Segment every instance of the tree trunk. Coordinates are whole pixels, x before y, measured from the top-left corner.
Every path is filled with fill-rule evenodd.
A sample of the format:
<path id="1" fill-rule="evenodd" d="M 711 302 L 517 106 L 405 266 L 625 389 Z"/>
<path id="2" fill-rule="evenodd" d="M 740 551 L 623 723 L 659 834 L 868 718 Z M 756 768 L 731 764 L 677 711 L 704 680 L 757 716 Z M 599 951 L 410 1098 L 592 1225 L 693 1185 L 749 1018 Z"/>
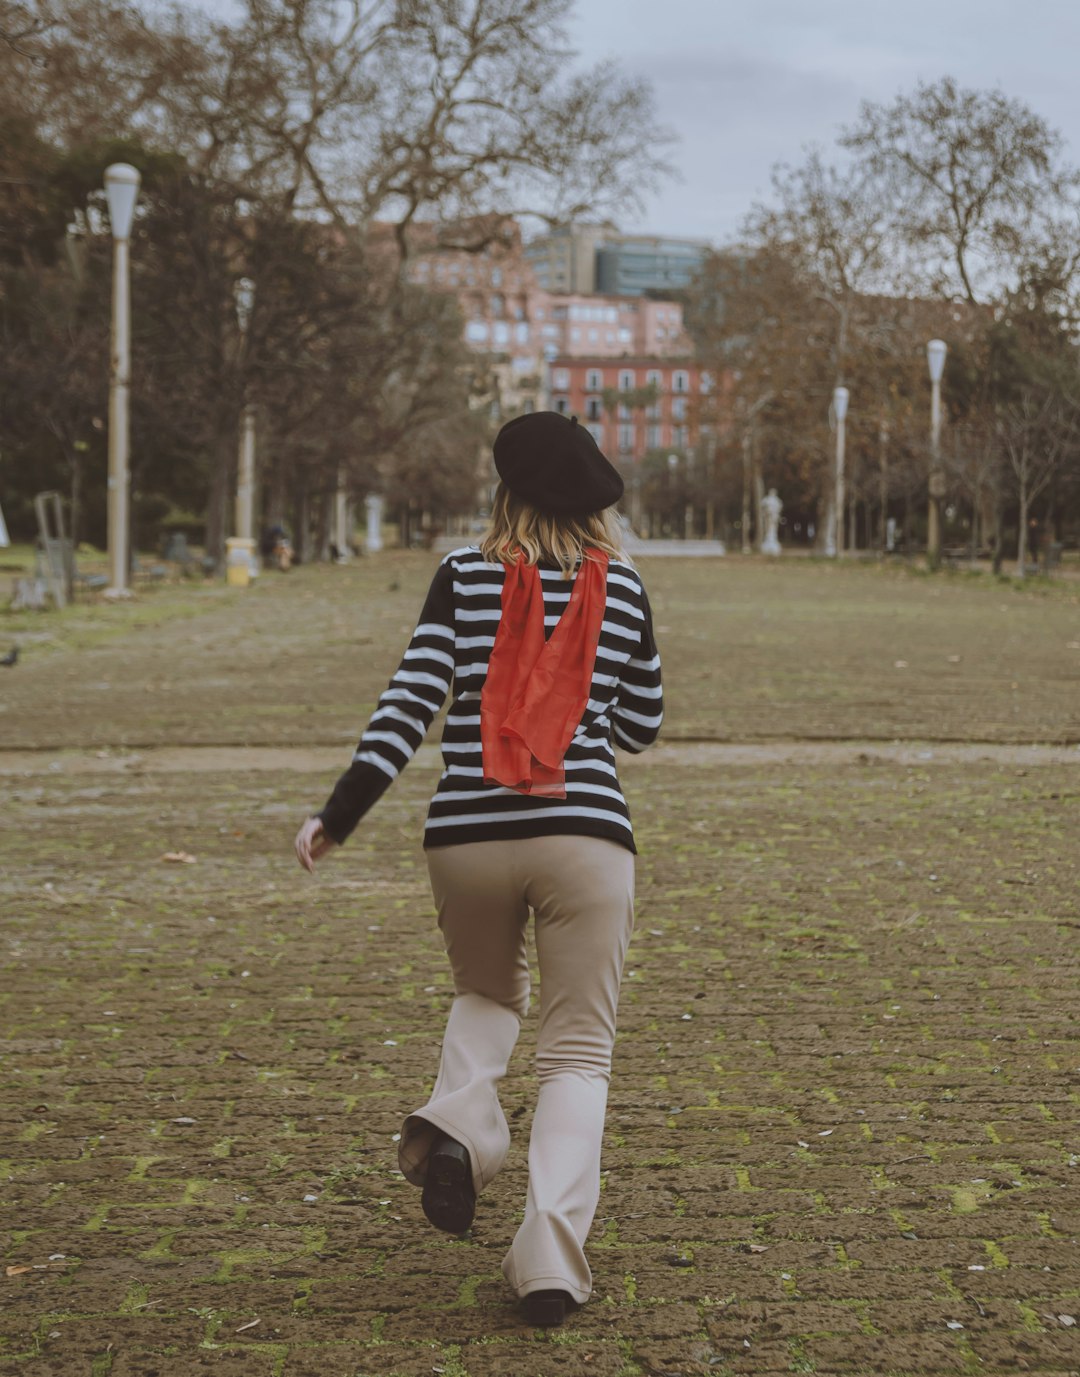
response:
<path id="1" fill-rule="evenodd" d="M 277 525 L 285 526 L 286 522 L 287 488 L 284 463 L 280 455 L 275 458 L 271 478 L 267 488 L 267 496 L 265 514 L 266 527 L 270 528 Z"/>
<path id="2" fill-rule="evenodd" d="M 1028 508 L 1029 502 L 1026 475 L 1022 473 L 1020 477 L 1019 490 L 1019 526 L 1017 542 L 1017 558 L 1016 571 L 1017 577 L 1022 578 L 1026 576 Z"/>
<path id="3" fill-rule="evenodd" d="M 888 503 L 888 458 L 889 428 L 888 421 L 883 419 L 879 428 L 879 484 L 880 528 L 878 534 L 878 545 L 882 555 L 886 554 Z"/>
<path id="4" fill-rule="evenodd" d="M 1000 493 L 997 493 L 995 499 L 993 526 L 994 531 L 993 538 L 994 550 L 992 567 L 994 575 L 1000 575 L 1004 556 L 1003 543 L 1003 506 Z"/>
<path id="5" fill-rule="evenodd" d="M 306 479 L 300 488 L 297 513 L 296 549 L 299 564 L 307 564 L 313 561 L 313 545 L 311 524 L 310 497 L 308 484 Z"/>
<path id="6" fill-rule="evenodd" d="M 764 531 L 762 508 L 764 497 L 764 490 L 763 477 L 757 464 L 755 455 L 753 488 L 754 508 L 754 549 L 760 552 Z"/>
<path id="7" fill-rule="evenodd" d="M 234 446 L 231 435 L 227 440 L 219 439 L 217 443 L 217 461 L 211 469 L 204 542 L 206 556 L 212 560 L 219 571 L 224 563 L 226 537 L 228 521 L 228 505 L 231 489 L 231 479 L 233 471 Z"/>
<path id="8" fill-rule="evenodd" d="M 70 536 L 73 559 L 78 548 L 80 536 L 82 477 L 82 456 L 78 446 L 73 446 L 68 456 L 71 475 L 70 506 Z"/>
<path id="9" fill-rule="evenodd" d="M 751 483 L 753 440 L 752 430 L 748 427 L 744 432 L 742 440 L 742 476 L 743 480 L 742 491 L 741 543 L 742 553 L 746 554 L 751 552 L 750 534 L 751 530 Z"/>
<path id="10" fill-rule="evenodd" d="M 978 559 L 980 523 L 981 491 L 980 487 L 976 484 L 972 507 L 971 537 L 969 551 L 969 562 L 974 566 Z"/>
<path id="11" fill-rule="evenodd" d="M 335 511 L 336 495 L 332 491 L 323 495 L 318 507 L 318 527 L 316 543 L 317 557 L 320 562 L 328 562 L 331 558 L 330 548 L 332 537 Z"/>

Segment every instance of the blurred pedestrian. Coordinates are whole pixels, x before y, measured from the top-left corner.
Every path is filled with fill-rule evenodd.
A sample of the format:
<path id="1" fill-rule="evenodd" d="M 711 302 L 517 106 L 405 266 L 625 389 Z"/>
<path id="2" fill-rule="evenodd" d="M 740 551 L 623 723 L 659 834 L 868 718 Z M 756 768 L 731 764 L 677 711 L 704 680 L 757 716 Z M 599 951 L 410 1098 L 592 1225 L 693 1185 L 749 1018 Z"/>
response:
<path id="1" fill-rule="evenodd" d="M 621 973 L 633 922 L 634 837 L 615 768 L 614 744 L 636 754 L 655 741 L 662 718 L 660 665 L 645 588 L 623 552 L 615 506 L 624 491 L 621 478 L 577 419 L 543 411 L 518 417 L 502 427 L 493 449 L 500 482 L 484 539 L 447 556 L 437 572 L 402 664 L 381 699 L 353 760 L 321 812 L 303 825 L 295 841 L 298 860 L 308 869 L 349 834 L 412 756 L 452 686 L 454 693 L 441 740 L 445 769 L 429 809 L 424 841 L 432 886 L 455 986 L 437 1079 L 429 1100 L 404 1119 L 398 1154 L 404 1176 L 422 1189 L 423 1212 L 435 1227 L 459 1235 L 471 1225 L 476 1198 L 504 1164 L 511 1136 L 496 1093 L 530 1002 L 526 925 L 531 909 L 541 982 L 536 1064 L 539 1087 L 529 1149 L 529 1179 L 525 1215 L 502 1266 L 531 1324 L 555 1325 L 591 1294 L 592 1276 L 583 1249 L 600 1195 L 600 1157 Z"/>

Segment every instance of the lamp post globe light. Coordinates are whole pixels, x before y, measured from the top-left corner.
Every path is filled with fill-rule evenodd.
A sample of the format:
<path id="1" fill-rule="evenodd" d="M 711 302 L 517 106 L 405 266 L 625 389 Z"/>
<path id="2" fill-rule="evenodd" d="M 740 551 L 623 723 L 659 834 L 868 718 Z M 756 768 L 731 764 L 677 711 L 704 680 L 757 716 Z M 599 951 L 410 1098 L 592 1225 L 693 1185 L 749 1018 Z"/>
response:
<path id="1" fill-rule="evenodd" d="M 113 272 L 108 443 L 109 461 L 107 500 L 107 538 L 110 575 L 106 596 L 129 597 L 128 577 L 130 558 L 129 535 L 129 416 L 130 346 L 129 239 L 140 182 L 139 170 L 128 164 L 120 163 L 108 166 L 105 173 L 105 187 L 113 244 Z"/>
<path id="2" fill-rule="evenodd" d="M 826 553 L 830 555 L 841 555 L 844 550 L 845 459 L 846 423 L 850 393 L 846 387 L 836 386 L 833 391 L 831 408 L 836 430 L 836 441 L 833 500 L 828 532 Z"/>
<path id="3" fill-rule="evenodd" d="M 927 343 L 927 356 L 931 385 L 931 458 L 929 478 L 929 490 L 927 552 L 929 566 L 934 570 L 940 565 L 942 532 L 942 500 L 945 495 L 946 483 L 940 455 L 941 409 L 941 384 L 947 353 L 947 345 L 943 340 L 933 339 Z"/>

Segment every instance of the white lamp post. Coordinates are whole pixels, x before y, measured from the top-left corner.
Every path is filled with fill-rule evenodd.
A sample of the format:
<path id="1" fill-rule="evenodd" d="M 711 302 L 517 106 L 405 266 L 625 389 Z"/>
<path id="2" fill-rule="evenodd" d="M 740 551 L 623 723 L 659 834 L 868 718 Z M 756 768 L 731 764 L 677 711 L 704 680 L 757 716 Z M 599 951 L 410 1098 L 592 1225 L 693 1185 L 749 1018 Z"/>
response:
<path id="1" fill-rule="evenodd" d="M 941 507 L 946 488 L 945 477 L 940 458 L 941 404 L 941 384 L 947 353 L 947 344 L 941 339 L 932 339 L 927 346 L 927 356 L 931 385 L 931 460 L 929 482 L 927 555 L 930 568 L 937 568 L 940 563 L 942 534 Z"/>
<path id="2" fill-rule="evenodd" d="M 236 532 L 238 539 L 253 540 L 253 510 L 255 471 L 255 407 L 247 401 L 242 410 L 239 446 L 236 509 Z M 255 283 L 245 276 L 236 282 L 234 292 L 238 323 L 241 334 L 243 354 L 246 354 L 248 331 L 255 295 Z"/>
<path id="3" fill-rule="evenodd" d="M 107 501 L 107 534 L 110 580 L 107 596 L 129 597 L 128 577 L 130 558 L 129 529 L 129 414 L 130 344 L 129 239 L 140 181 L 139 170 L 127 164 L 119 163 L 108 166 L 105 173 L 105 187 L 114 248 L 108 444 L 109 462 Z"/>
<path id="4" fill-rule="evenodd" d="M 844 550 L 845 457 L 846 422 L 849 400 L 849 389 L 838 385 L 834 390 L 832 400 L 832 411 L 836 427 L 836 443 L 833 506 L 827 537 L 827 555 L 841 555 Z"/>

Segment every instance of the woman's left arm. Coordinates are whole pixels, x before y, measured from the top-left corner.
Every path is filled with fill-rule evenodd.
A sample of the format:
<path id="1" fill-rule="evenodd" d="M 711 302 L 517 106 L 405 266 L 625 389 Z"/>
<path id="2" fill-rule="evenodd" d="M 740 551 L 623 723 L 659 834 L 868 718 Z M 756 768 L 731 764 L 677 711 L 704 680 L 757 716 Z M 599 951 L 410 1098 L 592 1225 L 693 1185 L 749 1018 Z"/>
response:
<path id="1" fill-rule="evenodd" d="M 383 694 L 354 755 L 352 764 L 339 779 L 327 803 L 311 822 L 321 822 L 321 833 L 333 843 L 342 844 L 412 757 L 449 692 L 453 680 L 455 642 L 452 567 L 444 561 L 435 575 L 414 633 L 398 669 Z"/>
<path id="2" fill-rule="evenodd" d="M 619 697 L 613 709 L 612 720 L 614 740 L 622 749 L 634 754 L 642 752 L 656 741 L 663 720 L 664 708 L 660 657 L 655 639 L 651 608 L 643 586 L 641 590 L 643 621 L 639 646 L 623 667 L 620 677 Z"/>

